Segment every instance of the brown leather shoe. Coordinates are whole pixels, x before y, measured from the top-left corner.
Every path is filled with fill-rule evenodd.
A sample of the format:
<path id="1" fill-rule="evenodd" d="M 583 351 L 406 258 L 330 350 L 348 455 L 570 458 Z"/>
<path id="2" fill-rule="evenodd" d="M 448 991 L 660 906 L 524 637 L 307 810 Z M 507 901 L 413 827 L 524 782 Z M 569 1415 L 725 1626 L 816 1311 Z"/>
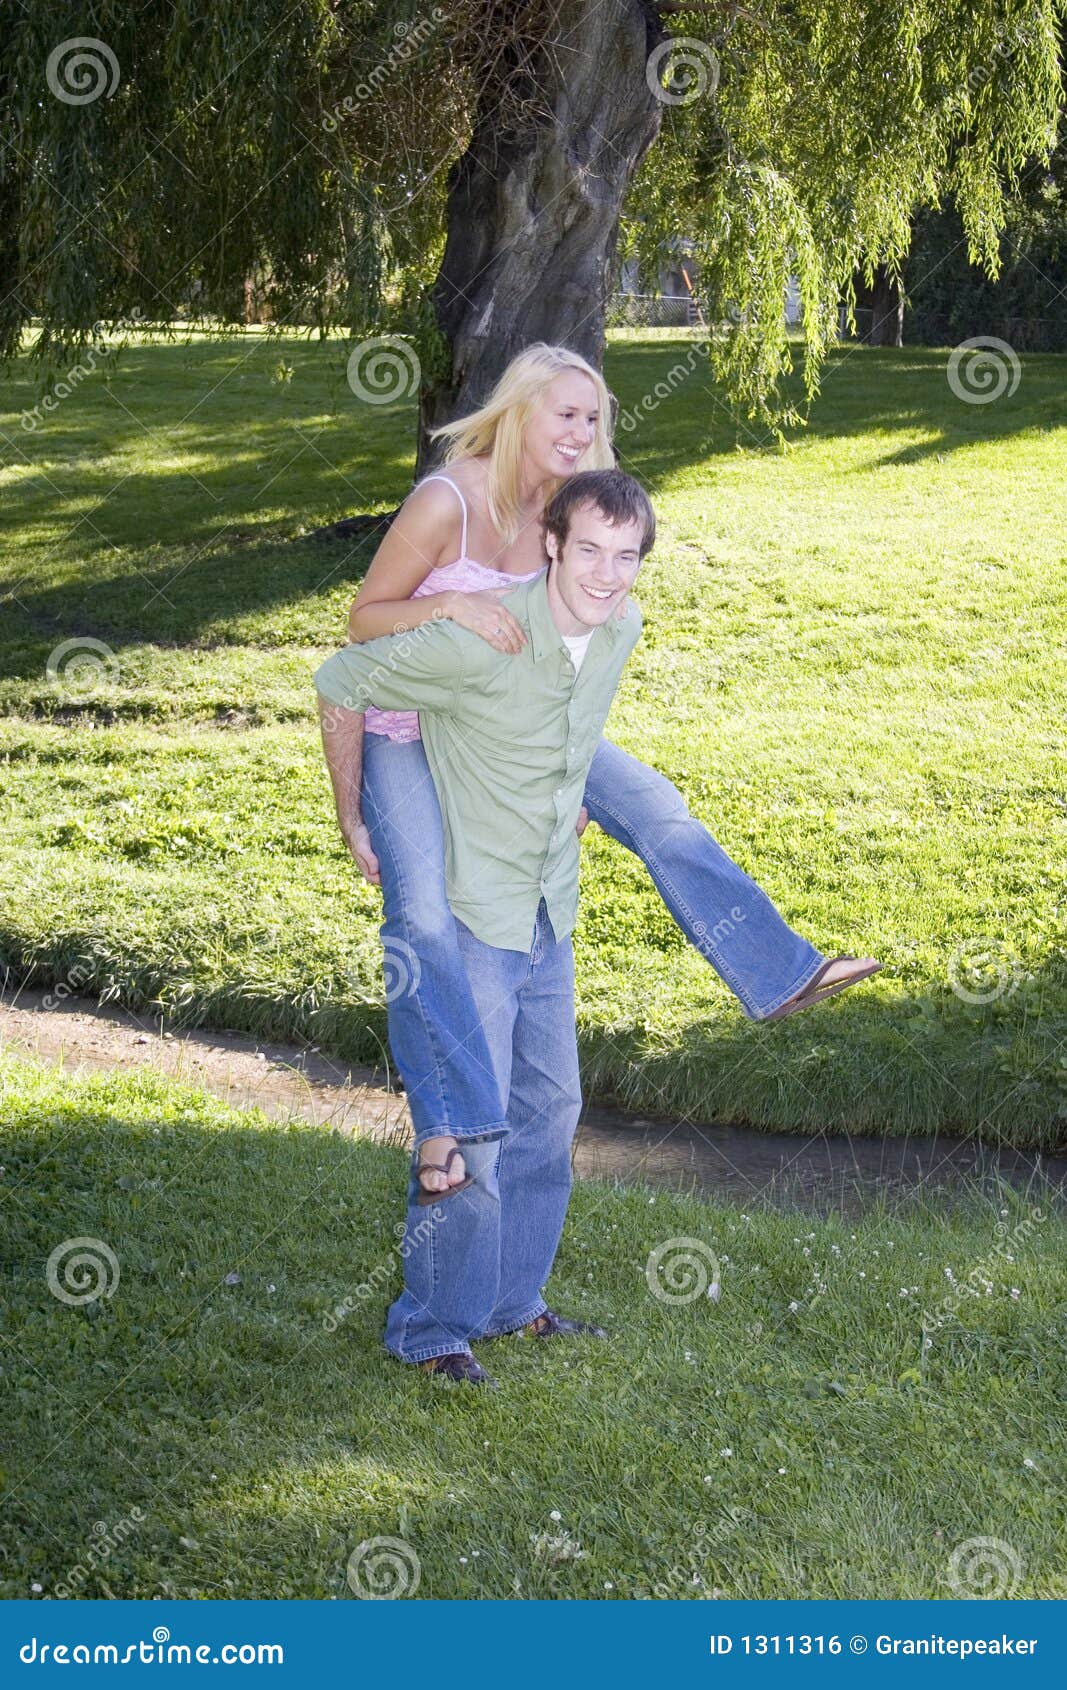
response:
<path id="1" fill-rule="evenodd" d="M 466 1352 L 458 1352 L 428 1359 L 418 1364 L 420 1369 L 455 1383 L 464 1383 L 497 1389 L 497 1382 L 489 1376 L 472 1355 Z"/>
<path id="2" fill-rule="evenodd" d="M 524 1328 L 527 1332 L 540 1338 L 577 1335 L 605 1339 L 609 1336 L 606 1330 L 594 1324 L 580 1322 L 563 1317 L 551 1310 L 546 1310 Z"/>

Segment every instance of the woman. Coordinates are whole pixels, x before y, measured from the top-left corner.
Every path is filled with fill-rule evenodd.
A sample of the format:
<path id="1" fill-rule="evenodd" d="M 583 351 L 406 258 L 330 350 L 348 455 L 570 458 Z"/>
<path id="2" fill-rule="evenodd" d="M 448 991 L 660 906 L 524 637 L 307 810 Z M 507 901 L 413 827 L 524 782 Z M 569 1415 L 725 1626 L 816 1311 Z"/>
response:
<path id="1" fill-rule="evenodd" d="M 501 599 L 545 565 L 540 518 L 555 489 L 575 470 L 611 467 L 610 396 L 601 377 L 580 355 L 538 343 L 513 358 L 482 409 L 435 432 L 449 442 L 442 471 L 425 478 L 408 496 L 369 568 L 350 614 L 349 635 L 357 643 L 449 617 L 505 653 L 519 651 L 525 635 Z M 342 822 L 351 851 L 367 878 L 382 885 L 385 913 L 382 935 L 404 990 L 388 992 L 390 1041 L 406 1081 L 420 1155 L 419 1180 L 428 1198 L 457 1186 L 465 1175 L 456 1140 L 499 1130 L 499 1102 L 486 1096 L 487 1065 L 472 1005 L 457 980 L 454 924 L 445 898 L 443 837 L 437 799 L 419 738 L 418 715 L 367 711 L 363 753 L 363 815 Z M 668 780 L 603 739 L 591 765 L 583 813 L 641 858 L 677 924 L 738 998 L 750 1020 L 779 1020 L 857 982 L 881 966 L 871 959 L 827 958 L 787 926 L 761 889 L 724 853 Z"/>

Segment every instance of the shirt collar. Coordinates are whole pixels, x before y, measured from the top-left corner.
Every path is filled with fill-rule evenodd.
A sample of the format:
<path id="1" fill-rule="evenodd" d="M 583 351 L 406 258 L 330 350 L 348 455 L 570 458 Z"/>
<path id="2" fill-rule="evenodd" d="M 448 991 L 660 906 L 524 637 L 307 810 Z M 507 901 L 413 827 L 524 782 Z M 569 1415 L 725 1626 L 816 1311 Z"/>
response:
<path id="1" fill-rule="evenodd" d="M 530 636 L 535 661 L 540 661 L 548 655 L 561 653 L 564 649 L 561 635 L 553 619 L 547 597 L 547 569 L 530 584 L 527 597 Z M 609 621 L 592 631 L 597 634 L 605 634 L 614 642 L 618 637 L 622 621 L 613 613 Z M 590 651 L 599 642 L 590 641 Z"/>

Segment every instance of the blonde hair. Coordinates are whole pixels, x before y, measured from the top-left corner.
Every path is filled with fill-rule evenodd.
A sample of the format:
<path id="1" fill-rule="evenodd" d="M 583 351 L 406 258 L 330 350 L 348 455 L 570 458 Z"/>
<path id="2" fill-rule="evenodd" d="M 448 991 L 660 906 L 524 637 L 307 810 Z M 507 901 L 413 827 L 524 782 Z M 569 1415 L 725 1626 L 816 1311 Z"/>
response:
<path id="1" fill-rule="evenodd" d="M 611 444 L 613 400 L 601 375 L 581 355 L 564 347 L 538 342 L 530 345 L 512 359 L 496 383 L 486 403 L 476 411 L 432 431 L 433 438 L 443 437 L 449 442 L 444 458 L 445 466 L 465 457 L 489 457 L 485 491 L 490 518 L 507 545 L 518 536 L 521 524 L 521 470 L 525 429 L 535 408 L 554 378 L 573 369 L 589 378 L 597 392 L 598 414 L 594 439 L 575 465 L 578 470 L 614 468 L 615 459 Z M 562 475 L 548 493 L 548 499 L 568 478 Z"/>

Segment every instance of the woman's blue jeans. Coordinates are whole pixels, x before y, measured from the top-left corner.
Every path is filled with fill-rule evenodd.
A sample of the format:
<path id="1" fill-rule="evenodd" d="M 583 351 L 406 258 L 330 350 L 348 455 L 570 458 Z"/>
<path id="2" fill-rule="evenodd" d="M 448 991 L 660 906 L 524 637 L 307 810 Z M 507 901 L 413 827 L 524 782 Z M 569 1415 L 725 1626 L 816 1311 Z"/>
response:
<path id="1" fill-rule="evenodd" d="M 404 1264 L 404 1289 L 388 1311 L 384 1343 L 400 1360 L 415 1363 L 448 1353 L 469 1352 L 471 1340 L 517 1330 L 546 1310 L 542 1292 L 557 1250 L 571 1191 L 571 1145 L 581 1108 L 575 1028 L 573 951 L 569 938 L 557 943 L 542 899 L 528 952 L 489 947 L 457 921 L 455 965 L 465 971 L 497 1087 L 506 1100 L 507 1127 L 503 1135 L 463 1138 L 463 1158 L 472 1186 L 424 1206 L 417 1203 L 416 1151 L 412 1161 L 405 1232 L 400 1251 Z"/>
<path id="2" fill-rule="evenodd" d="M 504 1130 L 506 1107 L 460 956 L 459 927 L 448 906 L 445 892 L 443 831 L 437 797 L 422 744 L 393 742 L 378 734 L 364 736 L 363 810 L 380 866 L 385 918 L 381 931 L 386 953 L 388 1030 L 393 1057 L 405 1085 L 417 1142 L 436 1135 L 479 1136 Z M 668 909 L 686 936 L 734 993 L 748 1019 L 761 1020 L 806 985 L 825 958 L 786 924 L 764 892 L 724 852 L 667 779 L 602 738 L 591 764 L 584 800 L 591 819 L 643 861 Z"/>

